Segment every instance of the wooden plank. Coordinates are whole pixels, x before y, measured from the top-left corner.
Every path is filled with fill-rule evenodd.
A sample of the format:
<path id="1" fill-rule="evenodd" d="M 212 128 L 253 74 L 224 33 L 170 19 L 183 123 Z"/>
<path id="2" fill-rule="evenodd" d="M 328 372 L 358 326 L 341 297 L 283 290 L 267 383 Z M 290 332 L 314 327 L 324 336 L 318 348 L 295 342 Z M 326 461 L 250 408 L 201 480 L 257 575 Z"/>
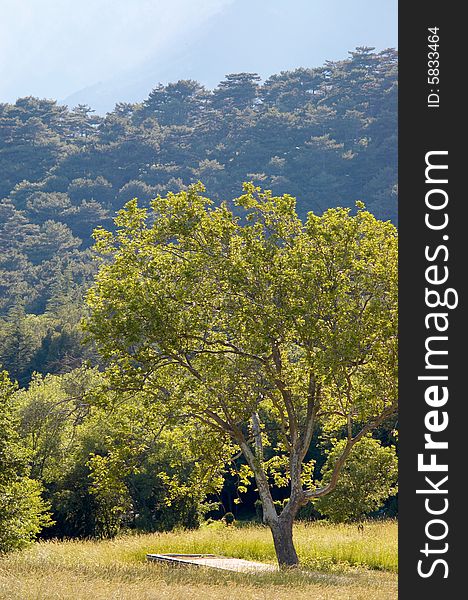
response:
<path id="1" fill-rule="evenodd" d="M 219 556 L 212 554 L 147 554 L 147 560 L 181 566 L 189 566 L 206 567 L 237 572 L 274 572 L 279 568 L 275 565 L 231 557 Z"/>

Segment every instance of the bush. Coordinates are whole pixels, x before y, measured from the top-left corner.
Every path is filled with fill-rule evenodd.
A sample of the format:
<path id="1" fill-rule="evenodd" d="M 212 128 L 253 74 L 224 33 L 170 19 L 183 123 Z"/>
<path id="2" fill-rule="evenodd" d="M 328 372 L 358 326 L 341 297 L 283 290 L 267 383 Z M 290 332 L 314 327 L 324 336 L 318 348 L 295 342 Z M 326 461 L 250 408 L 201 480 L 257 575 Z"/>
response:
<path id="1" fill-rule="evenodd" d="M 350 522 L 362 520 L 366 514 L 378 509 L 388 497 L 394 495 L 397 490 L 396 485 L 398 473 L 396 452 L 394 447 L 382 447 L 379 440 L 368 437 L 363 439 L 355 445 L 346 461 L 335 489 L 332 493 L 317 500 L 314 504 L 319 511 L 333 522 Z M 323 469 L 323 477 L 322 481 L 325 485 L 330 479 L 333 468 L 345 445 L 345 440 L 341 440 L 329 453 Z"/>
<path id="2" fill-rule="evenodd" d="M 0 554 L 22 548 L 31 542 L 44 526 L 51 524 L 51 520 L 47 512 L 48 507 L 41 497 L 41 488 L 40 484 L 29 478 L 28 453 L 21 444 L 18 432 L 18 423 L 13 410 L 12 398 L 17 386 L 12 384 L 6 372 L 0 372 Z"/>
<path id="3" fill-rule="evenodd" d="M 9 484 L 0 487 L 0 554 L 25 547 L 31 543 L 44 527 L 53 524 L 47 511 L 49 507 L 43 500 L 41 496 L 41 487 L 39 483 L 27 477 L 23 477 Z"/>

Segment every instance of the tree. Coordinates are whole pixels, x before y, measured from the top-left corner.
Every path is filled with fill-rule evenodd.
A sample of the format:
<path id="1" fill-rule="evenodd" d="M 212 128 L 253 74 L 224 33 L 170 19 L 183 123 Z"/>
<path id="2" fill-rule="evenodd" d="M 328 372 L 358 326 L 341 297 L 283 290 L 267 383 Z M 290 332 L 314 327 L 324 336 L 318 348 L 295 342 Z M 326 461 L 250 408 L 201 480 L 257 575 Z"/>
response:
<path id="1" fill-rule="evenodd" d="M 315 504 L 317 509 L 324 515 L 334 522 L 353 522 L 362 520 L 367 514 L 380 508 L 385 500 L 396 493 L 396 483 L 398 476 L 398 465 L 394 446 L 382 447 L 380 441 L 366 436 L 354 446 L 344 466 L 338 483 L 333 493 L 319 499 Z M 333 472 L 335 464 L 343 450 L 345 441 L 341 440 L 330 450 L 323 472 L 323 483 L 328 482 Z"/>
<path id="2" fill-rule="evenodd" d="M 236 73 L 227 75 L 224 81 L 220 82 L 213 95 L 213 105 L 217 108 L 225 107 L 231 109 L 236 108 L 240 110 L 254 107 L 258 93 L 258 82 L 261 78 L 257 73 Z"/>
<path id="3" fill-rule="evenodd" d="M 323 80 L 321 69 L 314 69 L 298 68 L 293 71 L 283 72 L 277 75 L 273 75 L 266 81 L 262 87 L 262 95 L 263 101 L 271 105 L 277 106 L 280 110 L 288 112 L 301 107 L 310 102 L 316 101 L 315 95 Z"/>
<path id="4" fill-rule="evenodd" d="M 15 391 L 15 385 L 11 383 L 6 372 L 0 372 L 0 554 L 27 546 L 43 528 L 52 522 L 47 511 L 48 507 L 41 497 L 41 487 L 39 483 L 28 477 L 28 453 L 21 443 L 12 402 L 12 398 Z"/>
<path id="5" fill-rule="evenodd" d="M 138 119 L 154 116 L 157 118 L 158 122 L 164 125 L 179 125 L 186 124 L 189 119 L 201 108 L 206 101 L 208 95 L 205 89 L 198 82 L 191 80 L 180 80 L 175 83 L 170 83 L 166 86 L 160 85 L 151 91 L 148 98 L 149 99 L 145 100 L 137 116 Z"/>
<path id="6" fill-rule="evenodd" d="M 355 217 L 344 209 L 330 209 L 320 217 L 310 212 L 305 224 L 296 216 L 294 199 L 287 195 L 277 198 L 246 183 L 244 195 L 234 201 L 235 214 L 224 204 L 216 208 L 202 195 L 203 185 L 153 201 L 150 215 L 133 200 L 118 214 L 115 234 L 101 229 L 96 231 L 97 249 L 107 259 L 87 297 L 91 315 L 85 327 L 109 366 L 109 377 L 116 388 L 144 392 L 159 400 L 162 411 L 181 410 L 211 427 L 215 437 L 225 436 L 240 448 L 256 481 L 265 521 L 270 526 L 280 566 L 298 564 L 291 531 L 299 507 L 334 490 L 341 471 L 354 445 L 396 410 L 396 294 L 397 250 L 396 229 L 389 223 L 380 222 L 360 206 Z M 334 436 L 344 429 L 346 441 L 327 484 L 318 485 L 308 455 L 315 431 L 320 427 L 324 435 Z M 272 480 L 289 486 L 289 500 L 278 515 L 271 494 Z"/>
<path id="7" fill-rule="evenodd" d="M 195 427 L 185 419 L 179 418 L 176 426 L 170 430 L 159 423 L 161 408 L 134 394 L 116 394 L 105 388 L 102 376 L 97 369 L 91 369 L 83 366 L 63 375 L 33 375 L 30 385 L 15 393 L 15 411 L 18 423 L 16 428 L 22 451 L 28 458 L 30 476 L 37 486 L 42 485 L 55 523 L 42 534 L 48 537 L 112 537 L 124 526 L 146 531 L 167 530 L 177 527 L 196 527 L 205 508 L 204 500 L 207 495 L 218 492 L 222 485 L 223 460 L 229 459 L 230 448 L 223 448 L 223 439 L 216 442 L 216 451 L 207 433 L 207 426 Z M 91 397 L 99 401 L 88 404 Z"/>

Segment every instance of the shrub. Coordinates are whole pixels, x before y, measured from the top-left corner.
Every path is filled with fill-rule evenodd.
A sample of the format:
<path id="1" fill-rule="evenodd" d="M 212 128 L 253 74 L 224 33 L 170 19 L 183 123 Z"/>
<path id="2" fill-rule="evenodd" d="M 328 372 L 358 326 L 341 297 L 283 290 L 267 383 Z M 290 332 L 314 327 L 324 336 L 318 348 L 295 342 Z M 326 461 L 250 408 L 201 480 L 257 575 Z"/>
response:
<path id="1" fill-rule="evenodd" d="M 363 439 L 355 445 L 344 466 L 335 490 L 314 503 L 316 508 L 333 522 L 350 522 L 362 520 L 365 515 L 379 508 L 388 497 L 396 494 L 397 468 L 397 459 L 394 447 L 382 447 L 379 440 L 368 437 Z M 323 483 L 328 483 L 336 461 L 342 451 L 346 440 L 341 440 L 329 453 L 328 457 L 323 469 Z"/>
<path id="2" fill-rule="evenodd" d="M 48 510 L 48 506 L 41 497 L 41 487 L 39 483 L 26 477 L 0 487 L 0 554 L 25 547 L 31 543 L 43 528 L 52 524 Z"/>
<path id="3" fill-rule="evenodd" d="M 6 372 L 0 372 L 0 553 L 22 548 L 30 543 L 45 525 L 52 523 L 47 512 L 48 507 L 41 497 L 41 488 L 40 484 L 29 478 L 28 454 L 20 442 L 18 431 L 18 424 L 13 410 L 12 398 L 17 386 L 12 384 Z"/>

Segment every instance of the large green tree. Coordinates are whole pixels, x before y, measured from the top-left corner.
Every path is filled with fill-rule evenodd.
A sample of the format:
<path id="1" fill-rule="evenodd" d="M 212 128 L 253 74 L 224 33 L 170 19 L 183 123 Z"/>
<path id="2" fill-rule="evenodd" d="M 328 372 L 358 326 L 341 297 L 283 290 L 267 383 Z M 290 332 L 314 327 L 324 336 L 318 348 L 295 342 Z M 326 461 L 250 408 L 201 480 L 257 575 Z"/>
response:
<path id="1" fill-rule="evenodd" d="M 105 258 L 96 281 L 87 298 L 92 313 L 86 327 L 109 366 L 109 375 L 115 387 L 147 393 L 161 408 L 161 414 L 180 411 L 211 427 L 213 439 L 228 438 L 241 450 L 247 463 L 246 477 L 254 476 L 262 504 L 264 519 L 271 529 L 280 566 L 298 564 L 292 536 L 294 519 L 301 506 L 334 490 L 344 464 L 354 445 L 396 411 L 397 243 L 396 230 L 389 222 L 380 222 L 360 205 L 354 217 L 347 209 L 330 209 L 321 216 L 310 213 L 304 223 L 298 218 L 292 196 L 275 197 L 248 183 L 231 210 L 226 203 L 217 208 L 203 196 L 202 185 L 152 201 L 150 212 L 131 200 L 116 218 L 116 233 L 97 229 L 97 249 Z M 325 438 L 345 438 L 330 474 L 323 486 L 309 454 L 318 429 Z M 272 495 L 273 484 L 289 486 L 289 499 L 278 514 Z"/>

